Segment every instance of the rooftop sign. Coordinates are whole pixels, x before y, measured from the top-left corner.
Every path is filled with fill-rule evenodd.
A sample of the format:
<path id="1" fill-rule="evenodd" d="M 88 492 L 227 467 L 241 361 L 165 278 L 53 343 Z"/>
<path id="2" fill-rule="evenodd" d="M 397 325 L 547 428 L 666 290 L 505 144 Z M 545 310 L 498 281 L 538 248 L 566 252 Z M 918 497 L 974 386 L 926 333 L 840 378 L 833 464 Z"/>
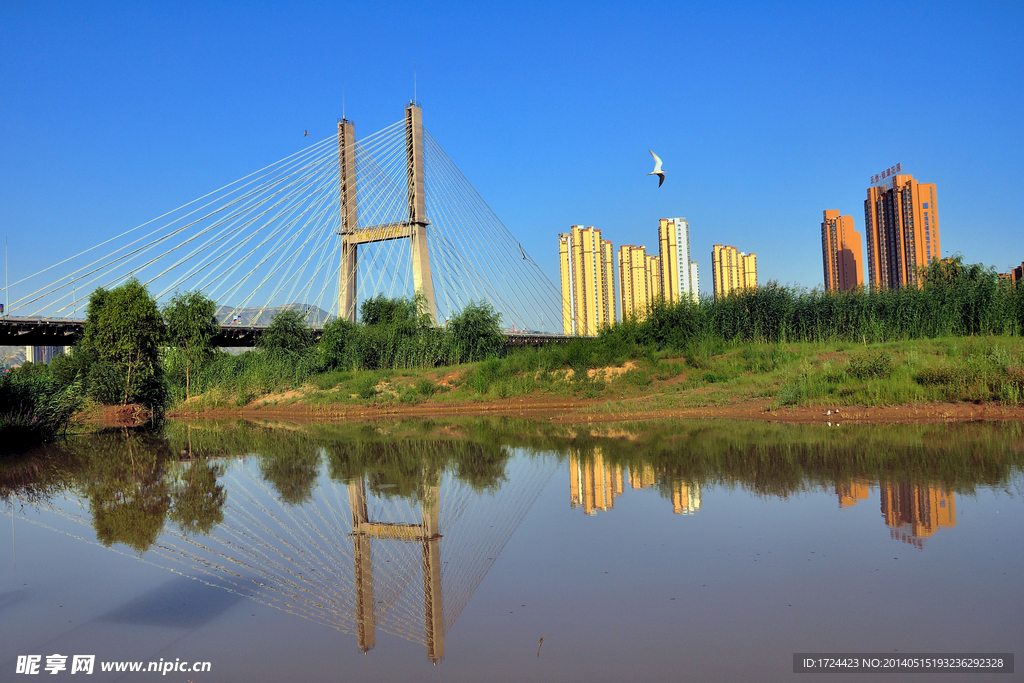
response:
<path id="1" fill-rule="evenodd" d="M 901 165 L 902 164 L 899 163 L 886 169 L 882 173 L 871 176 L 870 184 L 874 185 L 885 181 L 890 177 L 902 172 Z"/>

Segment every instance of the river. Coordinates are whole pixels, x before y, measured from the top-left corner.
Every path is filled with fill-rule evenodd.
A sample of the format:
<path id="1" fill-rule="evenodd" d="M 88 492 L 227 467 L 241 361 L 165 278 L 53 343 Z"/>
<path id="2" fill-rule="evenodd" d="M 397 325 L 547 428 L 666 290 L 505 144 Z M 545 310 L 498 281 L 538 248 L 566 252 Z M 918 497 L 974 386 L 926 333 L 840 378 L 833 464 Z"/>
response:
<path id="1" fill-rule="evenodd" d="M 112 432 L 78 437 L 0 464 L 0 680 L 22 680 L 19 671 L 74 676 L 92 667 L 91 681 L 531 681 L 818 680 L 821 674 L 794 674 L 794 654 L 1020 653 L 1024 635 L 1024 425 L 1015 422 L 930 425 L 793 425 L 717 420 L 570 427 L 511 419 L 302 425 L 237 422 L 168 422 L 160 432 Z M 1013 674 L 916 673 L 910 680 L 1024 680 L 1019 661 Z M 857 680 L 902 680 L 902 675 L 867 673 Z"/>

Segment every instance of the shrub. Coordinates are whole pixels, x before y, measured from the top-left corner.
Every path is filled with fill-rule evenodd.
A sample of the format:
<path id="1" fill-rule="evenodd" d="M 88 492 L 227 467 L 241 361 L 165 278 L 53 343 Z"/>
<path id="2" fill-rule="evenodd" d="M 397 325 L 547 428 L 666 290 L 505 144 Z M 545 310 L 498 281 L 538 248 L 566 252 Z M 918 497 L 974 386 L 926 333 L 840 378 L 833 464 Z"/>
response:
<path id="1" fill-rule="evenodd" d="M 81 384 L 77 380 L 68 385 L 62 385 L 55 378 L 48 376 L 26 376 L 19 373 L 6 373 L 0 376 L 0 454 L 14 453 L 26 450 L 34 445 L 51 440 L 67 429 L 71 419 L 82 403 Z"/>
<path id="2" fill-rule="evenodd" d="M 422 396 L 429 397 L 433 395 L 437 392 L 438 388 L 437 384 L 428 378 L 423 378 L 418 381 L 416 385 L 416 389 Z"/>
<path id="3" fill-rule="evenodd" d="M 851 359 L 847 371 L 850 376 L 860 379 L 884 379 L 889 377 L 893 370 L 893 359 L 890 353 L 882 351 L 873 354 Z"/>
<path id="4" fill-rule="evenodd" d="M 366 373 L 356 383 L 355 387 L 357 395 L 362 399 L 371 399 L 377 395 L 377 387 L 378 381 L 375 375 L 371 373 Z"/>

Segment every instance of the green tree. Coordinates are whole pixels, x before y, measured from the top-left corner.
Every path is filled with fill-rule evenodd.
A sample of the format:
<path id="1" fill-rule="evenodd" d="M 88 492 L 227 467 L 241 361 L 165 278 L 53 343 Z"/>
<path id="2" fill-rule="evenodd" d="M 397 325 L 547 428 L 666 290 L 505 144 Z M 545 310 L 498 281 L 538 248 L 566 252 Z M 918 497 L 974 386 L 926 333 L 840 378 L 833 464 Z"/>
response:
<path id="1" fill-rule="evenodd" d="M 358 362 L 358 348 L 360 329 L 356 324 L 344 318 L 337 318 L 325 324 L 323 328 L 321 338 L 318 344 L 320 367 L 324 371 L 340 367 L 350 368 L 354 362 Z"/>
<path id="2" fill-rule="evenodd" d="M 297 310 L 284 310 L 276 314 L 267 330 L 260 337 L 257 344 L 260 348 L 268 350 L 281 350 L 294 353 L 301 353 L 313 345 L 314 341 L 312 331 L 306 323 L 304 315 Z"/>
<path id="3" fill-rule="evenodd" d="M 169 343 L 180 353 L 185 376 L 185 397 L 190 399 L 191 380 L 197 371 L 214 356 L 213 338 L 220 332 L 220 326 L 216 318 L 216 303 L 199 291 L 192 291 L 182 294 L 176 293 L 163 311 Z"/>
<path id="4" fill-rule="evenodd" d="M 487 302 L 470 302 L 461 312 L 450 320 L 446 327 L 446 334 L 450 356 L 449 362 L 457 363 L 482 360 L 488 357 L 499 355 L 504 348 L 505 339 L 500 326 L 501 315 Z"/>
<path id="5" fill-rule="evenodd" d="M 132 278 L 119 287 L 109 290 L 99 288 L 90 295 L 84 332 L 81 344 L 96 355 L 100 361 L 109 361 L 120 375 L 122 405 L 129 403 L 129 399 L 142 401 L 152 406 L 156 400 L 162 405 L 159 356 L 165 330 L 163 321 L 155 302 L 146 289 L 137 279 Z"/>

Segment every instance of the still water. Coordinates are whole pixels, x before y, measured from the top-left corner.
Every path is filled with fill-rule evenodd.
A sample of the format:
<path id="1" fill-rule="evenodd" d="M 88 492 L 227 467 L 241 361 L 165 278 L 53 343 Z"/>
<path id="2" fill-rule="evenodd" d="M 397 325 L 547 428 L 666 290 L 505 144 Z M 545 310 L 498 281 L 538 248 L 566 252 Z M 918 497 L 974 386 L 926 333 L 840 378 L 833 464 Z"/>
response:
<path id="1" fill-rule="evenodd" d="M 95 655 L 91 681 L 531 681 L 818 680 L 822 674 L 793 674 L 793 652 L 1022 653 L 1024 640 L 1024 427 L 1018 424 L 875 426 L 782 425 L 713 421 L 569 427 L 508 420 L 350 425 L 256 425 L 245 423 L 169 423 L 161 434 L 116 432 L 80 438 L 0 465 L 0 680 L 33 680 L 16 672 L 37 654 L 40 675 L 72 676 L 74 655 Z M 1013 674 L 914 674 L 910 680 L 1024 680 L 1019 660 Z M 104 664 L 141 662 L 140 673 L 102 671 Z M 900 680 L 907 675 L 865 674 L 857 680 Z M 209 671 L 182 670 L 207 661 Z M 150 662 L 168 673 L 145 672 Z"/>

